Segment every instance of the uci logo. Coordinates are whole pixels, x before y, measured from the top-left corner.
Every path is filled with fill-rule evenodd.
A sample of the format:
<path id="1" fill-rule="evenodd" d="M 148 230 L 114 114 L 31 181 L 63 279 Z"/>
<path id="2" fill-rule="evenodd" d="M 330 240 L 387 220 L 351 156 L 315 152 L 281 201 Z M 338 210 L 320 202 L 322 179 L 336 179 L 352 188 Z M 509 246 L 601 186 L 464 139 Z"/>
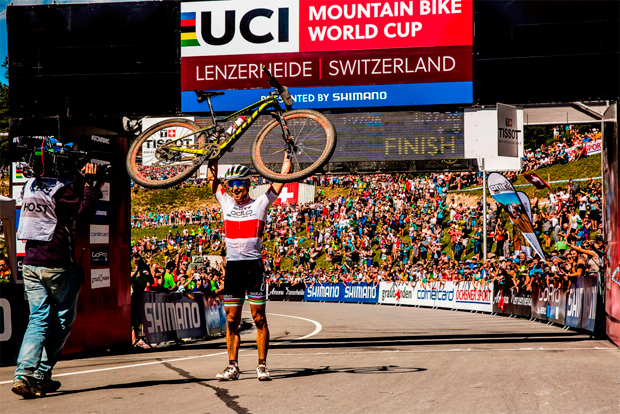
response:
<path id="1" fill-rule="evenodd" d="M 182 56 L 192 56 L 245 55 L 252 54 L 298 52 L 299 46 L 299 3 L 288 0 L 264 0 L 260 2 L 252 2 L 245 0 L 230 0 L 228 1 L 218 1 L 182 2 L 181 10 L 183 15 L 188 16 L 189 26 L 193 22 L 195 26 L 184 30 L 189 34 L 194 30 L 197 41 L 196 47 L 182 47 Z"/>
<path id="2" fill-rule="evenodd" d="M 243 13 L 242 15 L 235 10 L 225 10 L 224 14 L 208 11 L 202 12 L 201 21 L 201 32 L 203 40 L 208 44 L 214 46 L 224 45 L 229 43 L 235 38 L 237 26 L 239 30 L 239 33 L 247 42 L 255 44 L 261 44 L 273 41 L 275 38 L 273 33 L 276 33 L 278 42 L 289 42 L 289 8 L 279 8 L 275 11 L 267 8 L 256 8 Z M 222 35 L 218 36 L 214 35 L 214 27 L 219 26 L 213 19 L 223 19 L 224 23 L 224 31 Z"/>

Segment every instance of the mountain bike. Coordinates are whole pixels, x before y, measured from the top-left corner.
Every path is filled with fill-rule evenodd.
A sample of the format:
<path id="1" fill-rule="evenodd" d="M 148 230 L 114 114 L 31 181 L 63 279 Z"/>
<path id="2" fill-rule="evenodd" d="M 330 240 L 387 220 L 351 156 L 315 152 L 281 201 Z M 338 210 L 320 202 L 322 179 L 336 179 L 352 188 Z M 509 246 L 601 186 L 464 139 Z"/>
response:
<path id="1" fill-rule="evenodd" d="M 264 71 L 273 90 L 269 96 L 225 117 L 216 117 L 210 98 L 225 94 L 218 91 L 195 91 L 199 103 L 207 101 L 213 124 L 203 128 L 193 121 L 177 118 L 156 123 L 139 135 L 130 147 L 126 162 L 128 173 L 135 183 L 146 188 L 168 188 L 189 179 L 205 162 L 218 160 L 227 152 L 261 115 L 269 115 L 273 117 L 258 133 L 251 146 L 251 162 L 256 172 L 265 178 L 274 182 L 289 182 L 298 181 L 319 171 L 331 157 L 336 145 L 336 132 L 330 120 L 319 112 L 307 109 L 292 110 L 293 100 L 287 88 L 282 86 L 274 76 L 263 66 Z M 292 169 L 289 174 L 280 174 L 284 153 L 291 157 Z M 224 128 L 236 119 L 229 129 Z M 284 104 L 284 110 L 280 104 L 280 98 Z"/>

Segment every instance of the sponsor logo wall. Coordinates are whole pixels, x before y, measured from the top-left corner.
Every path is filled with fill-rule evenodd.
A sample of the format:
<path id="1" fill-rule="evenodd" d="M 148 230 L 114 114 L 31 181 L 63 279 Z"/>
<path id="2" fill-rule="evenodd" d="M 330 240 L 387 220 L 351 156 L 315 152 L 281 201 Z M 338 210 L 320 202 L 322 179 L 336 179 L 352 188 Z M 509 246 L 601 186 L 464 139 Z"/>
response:
<path id="1" fill-rule="evenodd" d="M 269 285 L 268 290 L 268 300 L 273 301 L 303 301 L 305 293 L 305 286 L 303 283 L 293 284 L 288 283 L 284 283 L 276 286 Z"/>
<path id="2" fill-rule="evenodd" d="M 140 310 L 144 333 L 148 343 L 154 343 L 178 340 L 184 338 L 192 338 L 217 335 L 226 331 L 226 318 L 220 298 L 208 298 L 199 293 L 194 293 L 192 298 L 179 294 L 169 294 L 150 292 L 144 292 L 142 296 L 142 305 Z"/>
<path id="3" fill-rule="evenodd" d="M 303 300 L 310 301 L 348 302 L 355 303 L 378 303 L 378 294 L 379 286 L 370 285 L 366 283 L 354 284 L 351 283 L 327 284 L 316 283 L 306 287 Z"/>
<path id="4" fill-rule="evenodd" d="M 473 310 L 485 312 L 492 312 L 493 296 L 492 285 L 485 285 L 481 287 L 476 287 L 470 282 L 457 283 L 451 282 L 439 283 L 441 282 L 435 282 L 420 286 L 418 285 L 414 288 L 406 283 L 395 283 L 381 282 L 379 286 L 379 303 L 386 304 L 395 304 L 453 309 L 466 310 Z"/>
<path id="5" fill-rule="evenodd" d="M 283 84 L 290 87 L 294 101 L 308 108 L 341 108 L 404 105 L 471 103 L 473 99 L 472 75 L 473 9 L 471 0 L 419 0 L 362 2 L 355 0 L 266 0 L 259 3 L 240 0 L 182 2 L 181 7 L 181 74 L 182 108 L 184 112 L 206 112 L 206 104 L 198 104 L 193 90 L 228 90 L 227 94 L 214 100 L 216 110 L 235 110 L 243 102 L 250 103 L 268 95 L 270 89 L 261 89 L 265 84 L 261 66 L 265 65 Z"/>

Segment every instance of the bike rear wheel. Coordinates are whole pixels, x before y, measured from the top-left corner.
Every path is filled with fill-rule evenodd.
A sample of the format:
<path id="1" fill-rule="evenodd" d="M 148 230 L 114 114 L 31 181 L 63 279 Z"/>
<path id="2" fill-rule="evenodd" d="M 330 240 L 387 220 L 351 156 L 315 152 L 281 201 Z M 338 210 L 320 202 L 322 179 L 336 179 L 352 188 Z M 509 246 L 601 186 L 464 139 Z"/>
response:
<path id="1" fill-rule="evenodd" d="M 196 123 L 186 119 L 176 118 L 156 123 L 138 136 L 131 146 L 126 160 L 126 164 L 128 173 L 135 183 L 143 187 L 154 189 L 168 188 L 183 182 L 196 172 L 202 163 L 203 157 L 202 151 L 205 147 L 206 135 Z M 197 153 L 184 153 L 183 149 L 192 150 L 202 150 Z"/>
<path id="2" fill-rule="evenodd" d="M 282 130 L 278 121 L 274 119 L 262 128 L 252 145 L 251 156 L 254 167 L 260 175 L 274 182 L 291 182 L 298 181 L 307 177 L 318 171 L 330 158 L 336 146 L 336 132 L 330 120 L 322 114 L 314 110 L 302 109 L 287 112 L 282 115 L 286 121 L 288 128 L 295 143 L 294 149 L 291 154 L 292 170 L 289 174 L 281 174 L 281 168 L 286 148 Z"/>

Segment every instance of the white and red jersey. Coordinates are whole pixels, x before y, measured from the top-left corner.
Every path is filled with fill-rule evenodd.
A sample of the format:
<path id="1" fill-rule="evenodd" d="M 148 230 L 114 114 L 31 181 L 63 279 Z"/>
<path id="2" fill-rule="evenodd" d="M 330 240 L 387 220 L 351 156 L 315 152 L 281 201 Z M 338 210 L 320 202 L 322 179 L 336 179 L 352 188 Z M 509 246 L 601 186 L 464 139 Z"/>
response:
<path id="1" fill-rule="evenodd" d="M 227 261 L 251 260 L 262 258 L 261 248 L 262 244 L 262 238 L 267 211 L 269 207 L 278 197 L 274 190 L 270 187 L 268 191 L 256 199 L 249 199 L 246 203 L 239 205 L 235 202 L 234 198 L 228 194 L 222 189 L 214 195 L 222 208 L 227 256 Z"/>

